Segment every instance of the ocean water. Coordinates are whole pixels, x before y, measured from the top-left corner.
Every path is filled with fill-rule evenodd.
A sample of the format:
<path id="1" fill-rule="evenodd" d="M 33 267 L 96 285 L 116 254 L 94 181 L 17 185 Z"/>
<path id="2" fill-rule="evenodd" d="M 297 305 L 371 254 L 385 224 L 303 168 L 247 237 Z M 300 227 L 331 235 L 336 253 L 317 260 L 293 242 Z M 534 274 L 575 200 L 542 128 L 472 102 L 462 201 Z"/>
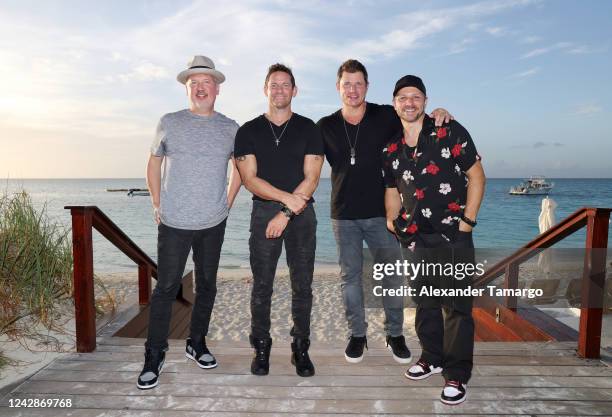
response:
<path id="1" fill-rule="evenodd" d="M 149 197 L 128 197 L 122 192 L 106 192 L 106 188 L 146 188 L 144 179 L 29 179 L 25 180 L 9 179 L 2 182 L 2 191 L 6 193 L 24 189 L 30 194 L 35 205 L 40 208 L 45 207 L 49 215 L 55 220 L 69 226 L 71 221 L 69 211 L 63 208 L 68 205 L 96 205 L 152 258 L 156 260 L 156 239 L 157 229 L 153 219 Z M 475 245 L 480 248 L 518 248 L 538 235 L 538 218 L 541 208 L 542 196 L 512 196 L 507 193 L 511 186 L 519 183 L 522 179 L 489 179 L 474 235 Z M 612 179 L 550 179 L 556 184 L 550 197 L 558 204 L 556 212 L 557 222 L 581 207 L 612 207 Z M 240 192 L 228 220 L 224 244 L 220 264 L 221 269 L 249 268 L 248 244 L 251 195 L 244 187 Z M 337 253 L 329 216 L 331 181 L 327 178 L 323 178 L 315 194 L 315 205 L 318 221 L 316 263 L 323 265 L 337 265 Z M 133 262 L 95 232 L 94 237 L 94 267 L 96 272 L 116 272 L 134 270 Z M 555 247 L 574 248 L 584 247 L 585 234 L 584 228 Z M 284 258 L 279 261 L 279 266 L 285 264 Z"/>

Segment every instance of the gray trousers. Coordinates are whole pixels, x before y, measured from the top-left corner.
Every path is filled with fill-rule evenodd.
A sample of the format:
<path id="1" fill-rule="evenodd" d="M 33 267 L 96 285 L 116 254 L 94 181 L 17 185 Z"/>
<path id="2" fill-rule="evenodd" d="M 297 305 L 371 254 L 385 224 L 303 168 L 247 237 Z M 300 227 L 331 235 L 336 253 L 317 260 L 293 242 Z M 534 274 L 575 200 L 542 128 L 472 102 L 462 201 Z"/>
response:
<path id="1" fill-rule="evenodd" d="M 395 259 L 399 257 L 399 243 L 393 234 L 389 232 L 386 226 L 386 219 L 382 217 L 364 219 L 348 220 L 332 219 L 332 225 L 337 245 L 341 275 L 341 285 L 346 317 L 351 335 L 357 337 L 366 336 L 367 324 L 365 316 L 364 299 L 362 279 L 364 240 L 372 253 L 373 258 L 377 258 L 375 251 L 379 249 L 385 249 L 379 253 L 390 254 L 387 252 L 397 250 L 398 254 Z M 385 320 L 384 324 L 386 334 L 390 336 L 398 336 L 402 334 L 403 328 L 403 305 L 395 300 L 383 298 L 383 305 L 385 312 Z"/>

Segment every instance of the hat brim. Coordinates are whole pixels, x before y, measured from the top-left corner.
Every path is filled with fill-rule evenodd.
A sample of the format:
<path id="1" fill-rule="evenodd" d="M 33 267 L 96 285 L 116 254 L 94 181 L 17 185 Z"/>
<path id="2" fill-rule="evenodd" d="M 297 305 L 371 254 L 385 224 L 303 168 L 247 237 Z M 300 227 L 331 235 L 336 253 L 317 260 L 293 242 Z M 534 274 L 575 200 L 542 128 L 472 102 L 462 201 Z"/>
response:
<path id="1" fill-rule="evenodd" d="M 181 72 L 177 75 L 177 81 L 182 84 L 186 84 L 187 80 L 191 75 L 198 74 L 207 74 L 212 76 L 216 80 L 217 84 L 221 84 L 225 81 L 225 77 L 222 73 L 218 71 L 213 69 L 201 68 L 194 68 L 192 69 L 188 69 Z"/>

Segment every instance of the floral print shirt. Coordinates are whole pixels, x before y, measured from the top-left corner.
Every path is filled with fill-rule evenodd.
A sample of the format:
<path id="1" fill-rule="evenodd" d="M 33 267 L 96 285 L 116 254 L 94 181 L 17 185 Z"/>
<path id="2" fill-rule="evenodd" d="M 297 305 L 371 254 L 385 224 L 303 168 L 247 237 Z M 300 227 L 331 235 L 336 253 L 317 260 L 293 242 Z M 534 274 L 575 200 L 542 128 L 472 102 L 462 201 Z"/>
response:
<path id="1" fill-rule="evenodd" d="M 413 242 L 416 233 L 440 233 L 448 240 L 453 240 L 466 203 L 468 179 L 465 174 L 480 157 L 468 132 L 464 127 L 454 120 L 440 127 L 435 127 L 434 120 L 425 114 L 422 128 L 416 147 L 409 147 L 405 142 L 403 131 L 399 131 L 382 151 L 383 173 L 386 188 L 397 188 L 401 195 L 402 205 L 399 217 L 395 222 L 396 231 L 404 243 Z"/>

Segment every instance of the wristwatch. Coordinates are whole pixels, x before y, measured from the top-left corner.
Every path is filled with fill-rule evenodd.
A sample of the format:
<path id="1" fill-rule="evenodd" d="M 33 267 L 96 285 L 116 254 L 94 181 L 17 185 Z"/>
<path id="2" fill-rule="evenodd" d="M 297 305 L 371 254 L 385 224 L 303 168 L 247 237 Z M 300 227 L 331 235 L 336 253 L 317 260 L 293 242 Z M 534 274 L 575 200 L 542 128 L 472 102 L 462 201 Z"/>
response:
<path id="1" fill-rule="evenodd" d="M 472 227 L 475 227 L 477 224 L 477 222 L 468 218 L 464 215 L 462 213 L 462 217 L 461 215 L 460 219 L 467 224 Z"/>
<path id="2" fill-rule="evenodd" d="M 281 211 L 288 219 L 292 219 L 294 217 L 295 213 L 290 209 L 286 206 L 282 206 L 284 207 L 281 210 Z"/>

